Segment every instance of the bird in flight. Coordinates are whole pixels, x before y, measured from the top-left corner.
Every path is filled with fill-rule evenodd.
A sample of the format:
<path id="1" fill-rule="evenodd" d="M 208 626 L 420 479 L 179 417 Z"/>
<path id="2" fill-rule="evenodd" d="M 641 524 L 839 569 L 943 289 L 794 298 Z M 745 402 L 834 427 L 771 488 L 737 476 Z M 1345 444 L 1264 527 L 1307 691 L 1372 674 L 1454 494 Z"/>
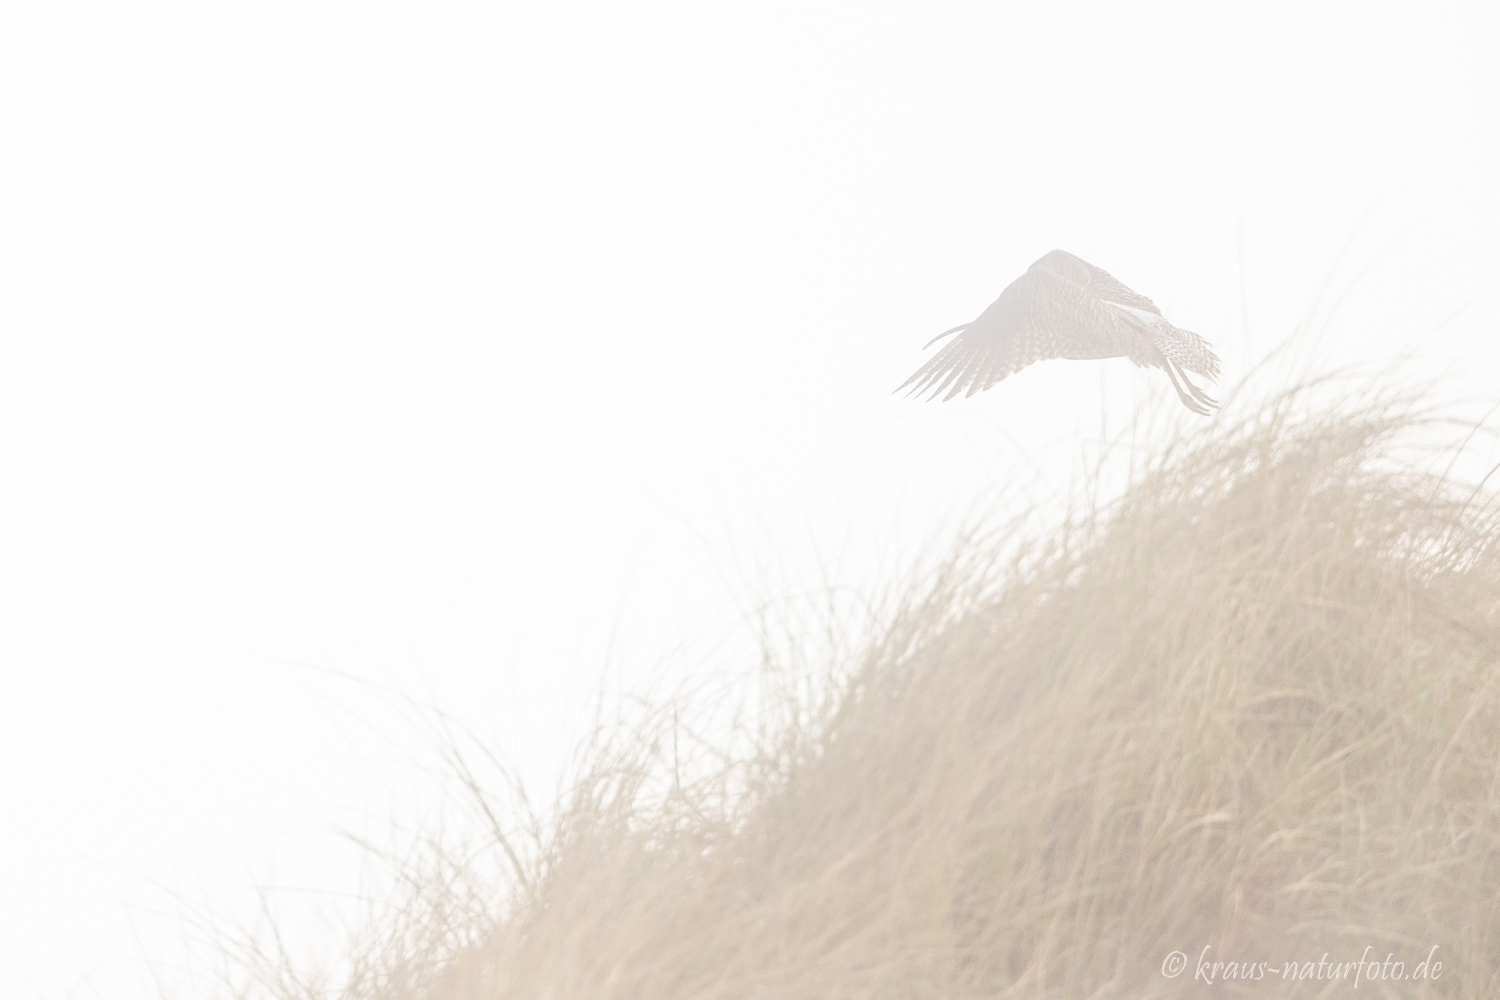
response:
<path id="1" fill-rule="evenodd" d="M 1164 369 L 1185 406 L 1206 416 L 1219 404 L 1187 379 L 1187 371 L 1217 381 L 1221 362 L 1201 336 L 1168 323 L 1151 300 L 1135 292 L 1103 270 L 1059 249 L 1040 258 L 975 320 L 941 333 L 926 346 L 955 333 L 960 334 L 898 388 L 945 400 L 986 390 L 1006 377 L 1038 361 L 1058 358 L 1078 360 L 1126 357 L 1138 366 Z"/>

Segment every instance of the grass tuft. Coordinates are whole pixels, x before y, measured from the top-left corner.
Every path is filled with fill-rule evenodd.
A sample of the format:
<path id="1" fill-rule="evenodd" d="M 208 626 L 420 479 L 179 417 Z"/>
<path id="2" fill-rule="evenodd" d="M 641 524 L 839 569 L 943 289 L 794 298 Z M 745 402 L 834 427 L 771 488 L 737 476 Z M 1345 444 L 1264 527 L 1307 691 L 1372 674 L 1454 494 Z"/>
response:
<path id="1" fill-rule="evenodd" d="M 1256 982 L 1216 982 L 1221 995 L 1320 996 L 1331 981 L 1302 962 L 1401 959 L 1406 975 L 1437 946 L 1438 979 L 1365 985 L 1373 996 L 1500 997 L 1500 522 L 1490 494 L 1436 472 L 1414 442 L 1441 424 L 1412 394 L 1328 391 L 1307 385 L 1180 434 L 1132 463 L 1129 486 L 1112 503 L 1085 502 L 1041 536 L 1018 525 L 967 536 L 947 560 L 912 582 L 906 597 L 831 683 L 805 683 L 819 665 L 772 662 L 752 707 L 723 725 L 723 706 L 670 698 L 588 746 L 578 782 L 547 820 L 492 799 L 458 754 L 453 762 L 484 811 L 502 889 L 484 906 L 462 877 L 467 858 L 429 859 L 384 936 L 370 939 L 347 998 L 642 1000 L 1170 997 L 1204 991 L 1198 961 L 1267 963 Z M 1170 951 L 1187 955 L 1187 970 L 1171 979 L 1161 972 Z"/>

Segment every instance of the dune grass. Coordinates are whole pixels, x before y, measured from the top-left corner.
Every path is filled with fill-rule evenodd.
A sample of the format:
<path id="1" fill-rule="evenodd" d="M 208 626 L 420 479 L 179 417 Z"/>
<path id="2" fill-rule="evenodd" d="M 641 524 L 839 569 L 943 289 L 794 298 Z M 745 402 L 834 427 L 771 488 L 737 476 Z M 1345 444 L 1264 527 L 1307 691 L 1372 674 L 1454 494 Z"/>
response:
<path id="1" fill-rule="evenodd" d="M 436 856 L 414 868 L 407 905 L 367 941 L 344 997 L 636 1000 L 1226 996 L 1319 997 L 1354 987 L 1354 961 L 1442 962 L 1435 979 L 1389 982 L 1394 966 L 1359 969 L 1361 996 L 1500 997 L 1500 522 L 1488 492 L 1449 479 L 1404 444 L 1441 425 L 1400 394 L 1343 395 L 1321 407 L 1305 387 L 1181 435 L 1135 464 L 1129 487 L 1110 504 L 1085 503 L 1040 537 L 1014 527 L 968 537 L 949 560 L 913 583 L 907 597 L 834 682 L 806 685 L 808 664 L 777 664 L 772 683 L 736 726 L 696 724 L 692 706 L 670 701 L 590 745 L 579 779 L 548 820 L 485 805 L 494 836 L 484 847 L 506 874 L 483 892 L 465 879 L 474 857 Z M 494 799 L 459 756 L 454 758 L 480 804 Z M 1162 974 L 1172 951 L 1186 957 L 1180 975 Z"/>

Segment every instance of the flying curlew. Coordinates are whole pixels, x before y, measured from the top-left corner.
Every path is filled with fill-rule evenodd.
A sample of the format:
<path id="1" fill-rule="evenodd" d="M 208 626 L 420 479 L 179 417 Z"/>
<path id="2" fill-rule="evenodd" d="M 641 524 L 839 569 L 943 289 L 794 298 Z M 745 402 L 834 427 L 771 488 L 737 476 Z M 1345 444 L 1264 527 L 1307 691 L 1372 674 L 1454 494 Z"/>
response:
<path id="1" fill-rule="evenodd" d="M 1035 362 L 1055 358 L 1080 360 L 1126 357 L 1139 366 L 1164 369 L 1185 406 L 1207 416 L 1218 403 L 1187 379 L 1186 371 L 1217 381 L 1221 362 L 1201 336 L 1169 324 L 1151 300 L 1131 290 L 1108 273 L 1064 251 L 1054 250 L 1038 260 L 975 320 L 939 334 L 927 346 L 954 333 L 960 334 L 895 391 L 912 386 L 912 392 L 930 391 L 928 397 L 949 399 L 982 391 Z"/>

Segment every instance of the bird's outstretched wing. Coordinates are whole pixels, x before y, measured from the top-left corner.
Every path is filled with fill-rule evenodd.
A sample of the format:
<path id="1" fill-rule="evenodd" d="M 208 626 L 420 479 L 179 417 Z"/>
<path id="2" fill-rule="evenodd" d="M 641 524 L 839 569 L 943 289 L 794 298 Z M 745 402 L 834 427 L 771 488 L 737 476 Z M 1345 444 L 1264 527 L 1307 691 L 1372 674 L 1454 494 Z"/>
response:
<path id="1" fill-rule="evenodd" d="M 1124 353 L 1114 337 L 1096 338 L 1100 345 L 1094 352 L 1068 332 L 1088 322 L 1098 326 L 1098 319 L 1088 315 L 1088 295 L 1077 281 L 1050 268 L 1034 266 L 1004 289 L 1000 297 L 971 323 L 946 332 L 960 334 L 895 390 L 948 399 L 985 390 L 1010 375 L 1038 361 L 1066 357 L 1109 357 Z"/>

